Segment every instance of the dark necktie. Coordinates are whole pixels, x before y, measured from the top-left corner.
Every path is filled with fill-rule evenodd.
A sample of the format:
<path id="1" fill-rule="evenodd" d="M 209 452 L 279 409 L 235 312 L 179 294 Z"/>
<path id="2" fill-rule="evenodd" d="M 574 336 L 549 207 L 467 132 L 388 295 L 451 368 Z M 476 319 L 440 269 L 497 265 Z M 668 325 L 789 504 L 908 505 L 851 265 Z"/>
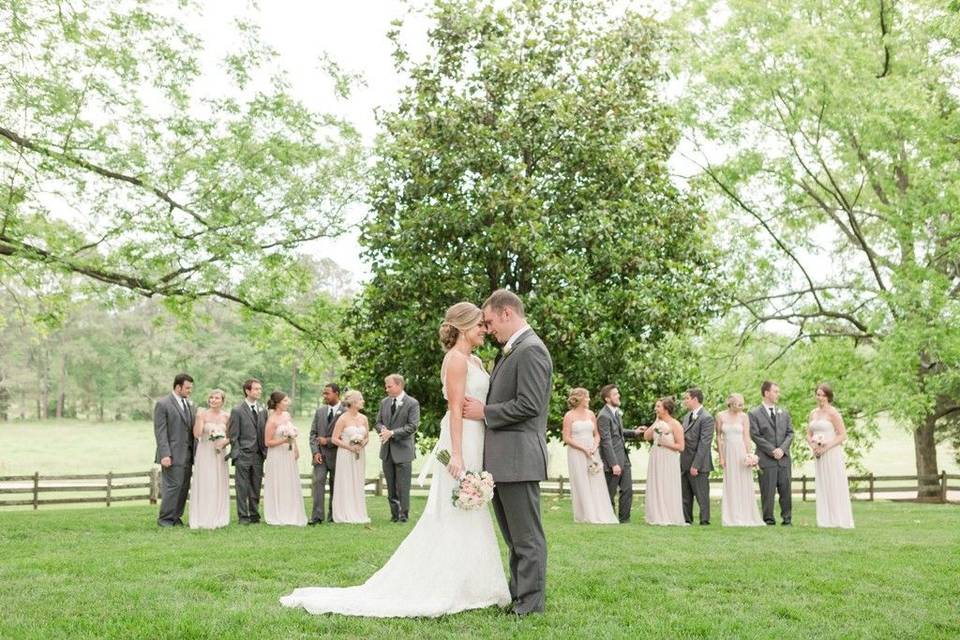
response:
<path id="1" fill-rule="evenodd" d="M 190 417 L 190 413 L 185 398 L 181 398 L 181 402 L 184 414 L 188 418 Z"/>
<path id="2" fill-rule="evenodd" d="M 391 405 L 390 414 L 391 419 L 393 418 L 396 412 L 397 406 L 397 400 L 398 399 L 394 398 Z"/>
<path id="3" fill-rule="evenodd" d="M 333 407 L 328 408 L 327 419 L 328 427 L 331 420 L 332 422 L 333 417 Z"/>
<path id="4" fill-rule="evenodd" d="M 258 421 L 258 413 L 256 407 L 256 405 L 250 405 L 250 407 L 254 420 L 255 423 L 259 422 Z"/>
<path id="5" fill-rule="evenodd" d="M 775 424 L 775 411 L 773 407 L 769 407 L 769 412 L 770 418 L 772 423 Z"/>

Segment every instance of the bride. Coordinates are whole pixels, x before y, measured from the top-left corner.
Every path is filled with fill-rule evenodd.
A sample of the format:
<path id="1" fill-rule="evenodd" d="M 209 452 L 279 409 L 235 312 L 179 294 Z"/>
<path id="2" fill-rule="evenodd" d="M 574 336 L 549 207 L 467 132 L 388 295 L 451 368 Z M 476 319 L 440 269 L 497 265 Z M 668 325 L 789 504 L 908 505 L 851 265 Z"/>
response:
<path id="1" fill-rule="evenodd" d="M 441 380 L 448 410 L 442 421 L 437 450 L 446 449 L 452 455 L 445 470 L 432 456 L 426 464 L 434 468 L 434 475 L 424 511 L 414 528 L 383 567 L 362 585 L 343 588 L 317 587 L 300 588 L 279 600 L 286 607 L 302 607 L 313 614 L 328 613 L 375 617 L 432 617 L 496 605 L 507 606 L 511 600 L 491 517 L 487 508 L 471 511 L 459 509 L 452 504 L 451 495 L 462 471 L 482 469 L 484 423 L 461 418 L 463 397 L 486 398 L 489 380 L 480 360 L 471 352 L 484 342 L 485 331 L 481 309 L 470 303 L 461 301 L 448 309 L 439 331 L 441 342 L 446 352 L 441 370 Z"/>

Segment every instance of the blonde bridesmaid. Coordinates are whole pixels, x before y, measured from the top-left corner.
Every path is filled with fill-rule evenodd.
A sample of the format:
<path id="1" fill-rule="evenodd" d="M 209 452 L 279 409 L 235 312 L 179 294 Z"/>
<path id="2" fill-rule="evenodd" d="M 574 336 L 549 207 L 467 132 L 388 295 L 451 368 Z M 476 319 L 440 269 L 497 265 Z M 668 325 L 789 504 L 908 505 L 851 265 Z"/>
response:
<path id="1" fill-rule="evenodd" d="M 367 417 L 360 412 L 364 405 L 363 395 L 358 391 L 350 390 L 343 396 L 341 403 L 345 410 L 337 421 L 331 441 L 338 447 L 332 509 L 333 521 L 339 523 L 370 523 L 365 504 L 365 449 L 369 436 L 369 426 Z"/>
<path id="2" fill-rule="evenodd" d="M 571 498 L 575 523 L 618 524 L 618 519 L 614 513 L 610 500 L 602 463 L 598 454 L 600 439 L 596 416 L 589 409 L 589 392 L 583 388 L 574 388 L 570 393 L 568 400 L 569 411 L 564 415 L 562 431 L 563 440 L 567 447 L 568 466 Z"/>
<path id="3" fill-rule="evenodd" d="M 749 463 L 756 459 L 751 452 L 752 448 L 749 432 L 749 419 L 744 410 L 744 397 L 739 394 L 731 394 L 727 400 L 727 410 L 720 412 L 716 417 L 720 466 L 723 470 L 723 493 L 721 501 L 723 526 L 764 526 L 754 491 L 753 469 L 755 465 Z"/>
<path id="4" fill-rule="evenodd" d="M 844 422 L 841 415 L 832 405 L 834 395 L 830 385 L 820 383 L 815 390 L 818 407 L 811 412 L 806 437 L 808 443 L 815 458 L 816 510 L 818 527 L 854 528 L 854 523 L 842 445 L 847 438 Z"/>
<path id="5" fill-rule="evenodd" d="M 213 529 L 227 526 L 229 522 L 229 472 L 224 448 L 229 442 L 226 436 L 227 424 L 227 414 L 222 411 L 226 396 L 222 390 L 216 389 L 208 394 L 208 409 L 198 412 L 193 429 L 193 437 L 197 439 L 190 492 L 189 527 L 194 528 Z"/>

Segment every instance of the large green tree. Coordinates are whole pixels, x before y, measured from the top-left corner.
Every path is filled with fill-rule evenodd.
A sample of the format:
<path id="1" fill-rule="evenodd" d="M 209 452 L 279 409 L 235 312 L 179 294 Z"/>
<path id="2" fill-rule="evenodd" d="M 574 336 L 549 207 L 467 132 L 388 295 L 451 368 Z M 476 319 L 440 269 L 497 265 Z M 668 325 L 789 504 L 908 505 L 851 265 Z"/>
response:
<path id="1" fill-rule="evenodd" d="M 425 402 L 425 430 L 433 430 L 444 409 L 438 372 L 442 355 L 436 332 L 446 306 L 463 299 L 480 303 L 494 288 L 507 287 L 526 299 L 530 321 L 549 346 L 555 362 L 553 428 L 557 428 L 567 390 L 574 385 L 596 390 L 605 383 L 621 384 L 631 419 L 645 418 L 656 395 L 680 390 L 693 368 L 685 357 L 687 332 L 702 327 L 713 311 L 717 292 L 714 252 L 701 208 L 673 185 L 666 165 L 678 138 L 671 111 L 661 101 L 660 33 L 654 23 L 635 14 L 610 15 L 606 3 L 530 0 L 508 4 L 438 0 L 433 6 L 429 56 L 417 62 L 397 43 L 398 70 L 411 78 L 395 111 L 385 114 L 369 198 L 372 212 L 360 238 L 373 275 L 347 320 L 353 336 L 346 344 L 353 381 L 367 390 L 379 387 L 382 375 L 397 370 L 409 378 L 411 391 Z"/>
<path id="2" fill-rule="evenodd" d="M 794 332 L 771 361 L 793 346 L 820 340 L 847 341 L 836 348 L 836 360 L 869 375 L 869 384 L 860 385 L 862 402 L 912 426 L 921 497 L 937 496 L 936 440 L 956 428 L 960 412 L 960 116 L 957 88 L 960 84 L 960 14 L 946 3 L 930 1 L 790 0 L 690 0 L 676 16 L 681 44 L 677 63 L 686 81 L 684 105 L 692 141 L 699 146 L 704 182 L 728 235 L 733 272 L 741 283 L 737 301 L 747 315 L 745 329 L 773 324 Z"/>
<path id="3" fill-rule="evenodd" d="M 280 318 L 321 341 L 330 313 L 322 298 L 314 309 L 291 309 L 286 301 L 310 290 L 310 279 L 296 253 L 305 243 L 342 232 L 345 207 L 357 200 L 362 158 L 359 134 L 345 121 L 304 104 L 294 97 L 283 74 L 274 64 L 275 53 L 261 43 L 254 25 L 238 23 L 233 48 L 221 57 L 185 25 L 200 14 L 200 3 L 187 2 L 0 0 L 0 269 L 6 278 L 21 273 L 27 264 L 40 265 L 46 273 L 79 274 L 97 283 L 144 296 L 162 296 L 176 304 L 212 297 Z M 331 86 L 331 97 L 350 83 L 335 73 L 317 77 Z"/>

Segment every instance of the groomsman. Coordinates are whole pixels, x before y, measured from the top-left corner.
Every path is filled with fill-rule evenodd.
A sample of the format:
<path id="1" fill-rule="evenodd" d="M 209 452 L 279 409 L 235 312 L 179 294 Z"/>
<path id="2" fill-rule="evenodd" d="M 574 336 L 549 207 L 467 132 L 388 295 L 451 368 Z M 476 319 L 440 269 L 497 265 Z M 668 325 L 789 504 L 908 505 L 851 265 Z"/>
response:
<path id="1" fill-rule="evenodd" d="M 605 404 L 598 414 L 597 419 L 600 441 L 599 451 L 604 467 L 611 503 L 618 512 L 618 519 L 622 524 L 630 521 L 632 502 L 632 479 L 631 464 L 625 445 L 625 437 L 633 437 L 635 433 L 629 430 L 624 432 L 620 407 L 620 393 L 617 385 L 609 384 L 600 389 L 600 395 Z M 619 488 L 619 509 L 615 500 Z"/>
<path id="2" fill-rule="evenodd" d="M 264 462 L 267 452 L 265 440 L 265 427 L 267 419 L 267 410 L 259 401 L 262 394 L 262 384 L 258 379 L 250 378 L 243 382 L 244 399 L 233 408 L 228 419 L 228 435 L 231 445 L 230 455 L 235 469 L 235 485 L 238 521 L 242 524 L 254 524 L 260 522 L 259 505 L 263 475 Z"/>
<path id="3" fill-rule="evenodd" d="M 183 526 L 182 518 L 190 487 L 195 441 L 193 434 L 195 410 L 189 400 L 193 385 L 193 378 L 184 372 L 175 376 L 172 393 L 157 401 L 154 411 L 154 426 L 156 445 L 155 462 L 162 466 L 161 504 L 157 522 L 160 527 Z"/>
<path id="4" fill-rule="evenodd" d="M 337 451 L 337 447 L 332 441 L 332 435 L 337 419 L 344 413 L 340 401 L 340 387 L 335 383 L 329 383 L 324 387 L 323 394 L 325 406 L 318 408 L 313 419 L 309 440 L 312 453 L 313 474 L 312 489 L 313 509 L 309 525 L 321 524 L 325 521 L 324 508 L 325 489 L 329 478 L 330 496 L 326 521 L 332 522 L 332 505 Z"/>
<path id="5" fill-rule="evenodd" d="M 774 510 L 774 492 L 779 493 L 779 498 L 782 524 L 788 527 L 791 523 L 792 511 L 791 488 L 791 462 L 789 451 L 793 436 L 792 420 L 788 412 L 777 405 L 780 394 L 779 385 L 770 381 L 764 381 L 761 386 L 762 404 L 749 411 L 750 432 L 751 438 L 755 444 L 760 466 L 759 481 L 763 514 L 763 519 L 767 525 L 775 525 Z"/>
<path id="6" fill-rule="evenodd" d="M 380 436 L 381 443 L 380 454 L 384 476 L 387 483 L 389 504 L 391 512 L 391 522 L 404 522 L 408 521 L 412 463 L 415 457 L 415 436 L 420 420 L 420 409 L 418 401 L 405 393 L 405 380 L 400 374 L 391 374 L 384 379 L 387 396 L 381 401 L 375 427 Z"/>
<path id="7" fill-rule="evenodd" d="M 715 430 L 715 419 L 703 406 L 703 392 L 697 388 L 691 388 L 684 393 L 683 402 L 688 411 L 683 423 L 685 446 L 680 458 L 683 511 L 685 522 L 691 525 L 693 521 L 693 500 L 696 496 L 699 512 L 699 524 L 710 525 L 709 474 L 713 469 L 711 447 Z"/>

